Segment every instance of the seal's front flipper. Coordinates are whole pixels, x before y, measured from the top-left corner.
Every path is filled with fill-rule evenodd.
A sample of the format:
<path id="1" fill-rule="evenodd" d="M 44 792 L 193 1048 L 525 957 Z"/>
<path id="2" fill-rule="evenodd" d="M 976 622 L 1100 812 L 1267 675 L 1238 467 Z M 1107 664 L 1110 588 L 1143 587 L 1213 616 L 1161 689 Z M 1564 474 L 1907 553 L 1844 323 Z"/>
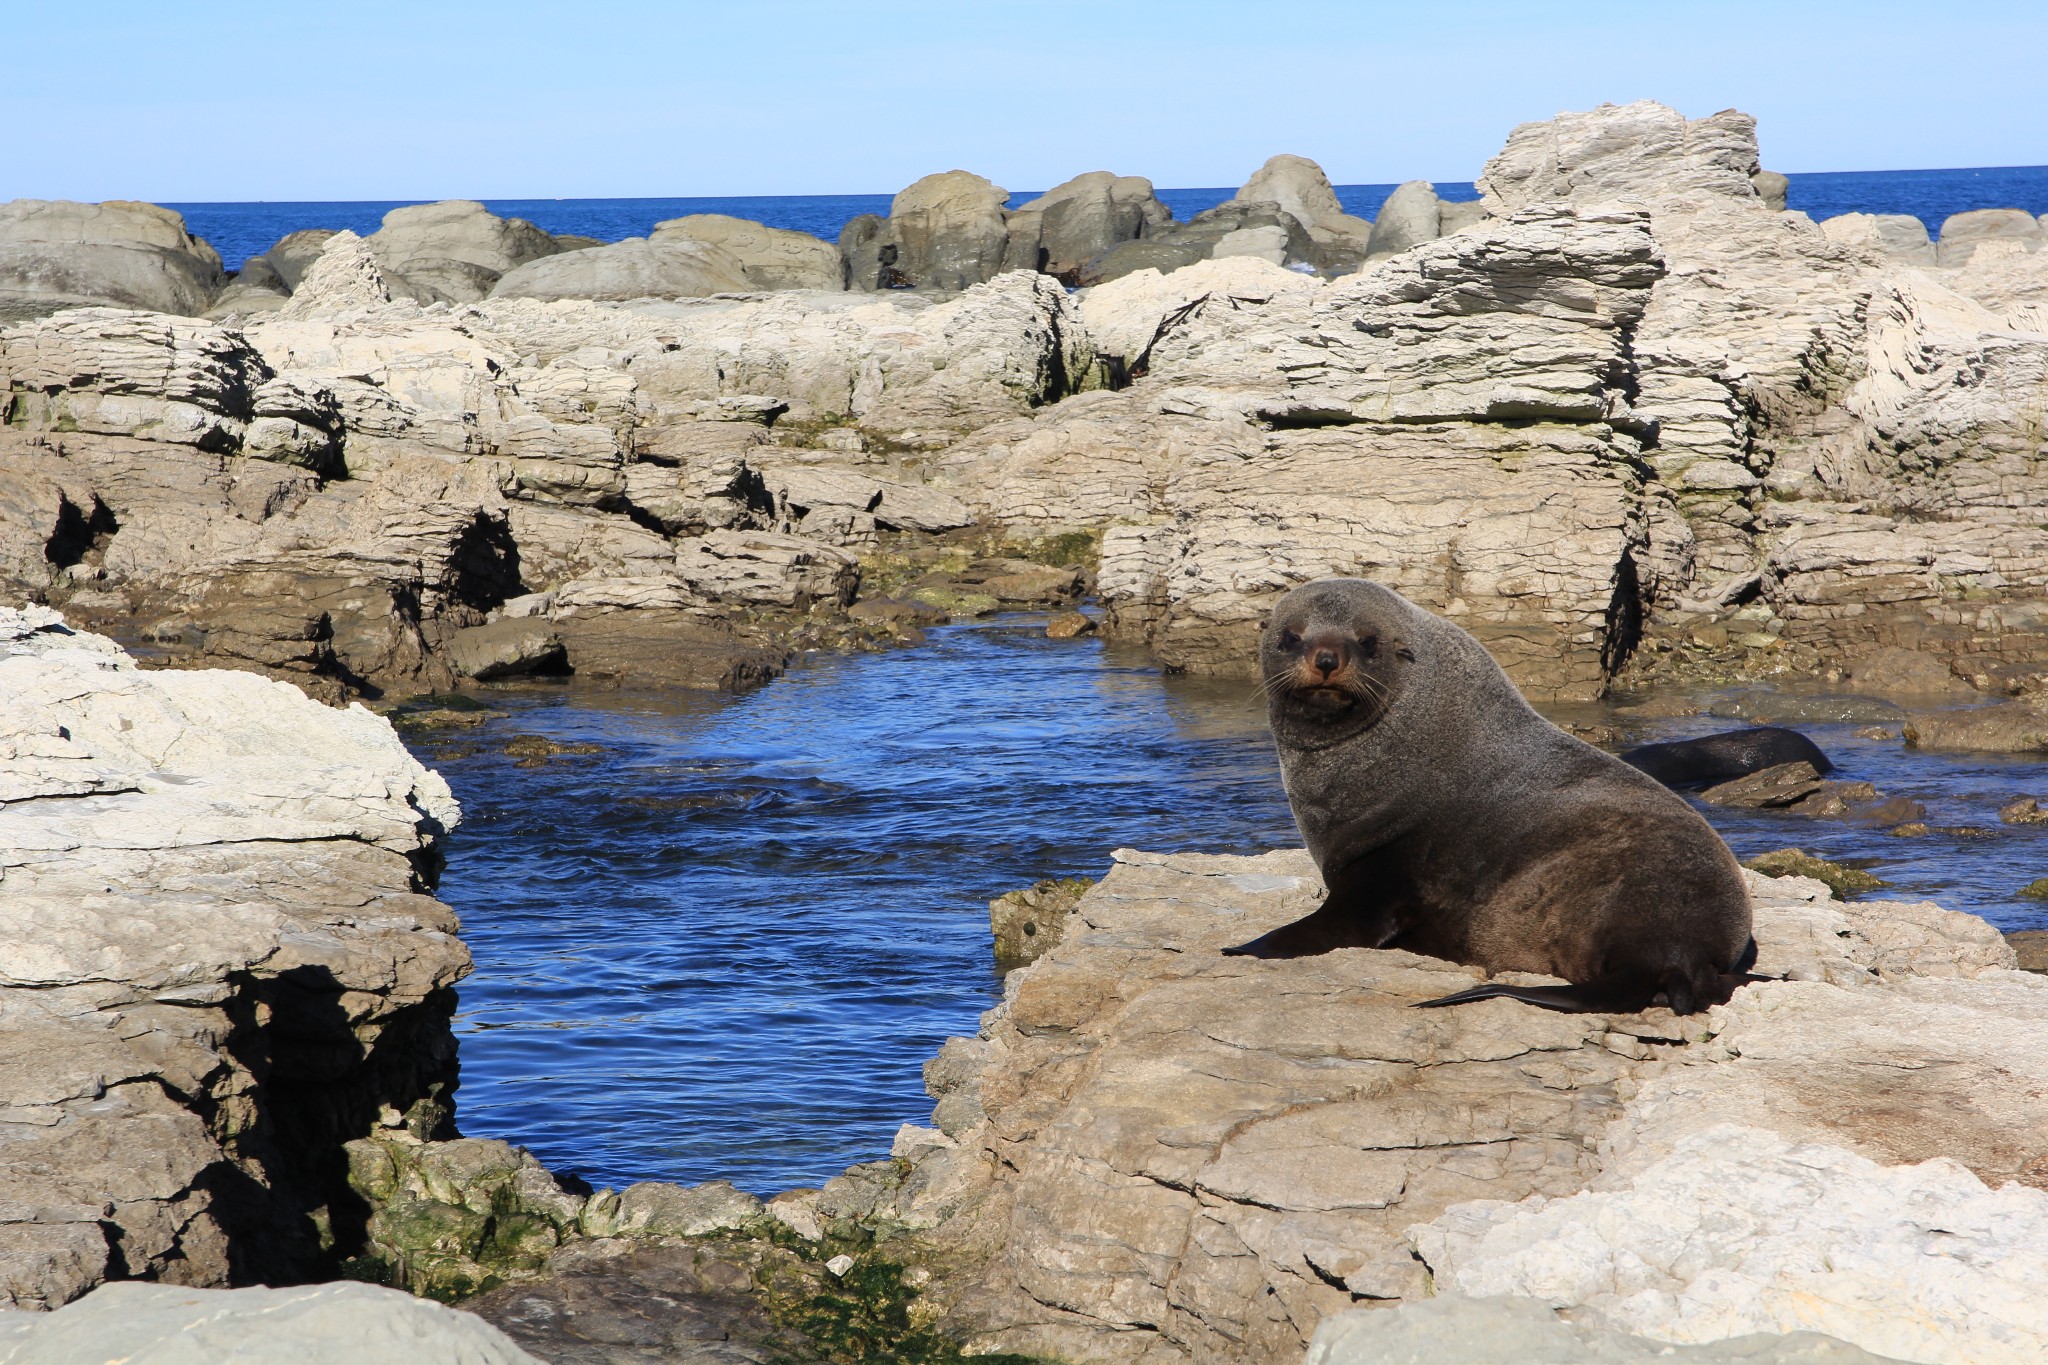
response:
<path id="1" fill-rule="evenodd" d="M 1245 943 L 1221 950 L 1226 955 L 1275 959 L 1314 956 L 1344 947 L 1383 948 L 1396 938 L 1403 927 L 1391 908 L 1366 902 L 1355 879 L 1339 875 L 1323 905 L 1309 915 Z"/>

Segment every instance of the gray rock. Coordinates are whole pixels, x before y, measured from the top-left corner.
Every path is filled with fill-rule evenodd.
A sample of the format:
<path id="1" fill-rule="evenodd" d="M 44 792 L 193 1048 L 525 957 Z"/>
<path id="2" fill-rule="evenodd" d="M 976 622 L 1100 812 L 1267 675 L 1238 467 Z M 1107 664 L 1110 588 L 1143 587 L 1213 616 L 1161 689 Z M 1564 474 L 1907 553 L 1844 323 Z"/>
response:
<path id="1" fill-rule="evenodd" d="M 1835 216 L 1821 221 L 1819 227 L 1829 240 L 1844 244 L 1870 247 L 1906 263 L 1925 266 L 1936 264 L 1936 250 L 1923 222 L 1914 215 L 1853 213 Z"/>
<path id="2" fill-rule="evenodd" d="M 1299 223 L 1315 244 L 1315 264 L 1327 273 L 1340 273 L 1356 267 L 1366 254 L 1373 224 L 1343 212 L 1326 174 L 1315 161 L 1303 157 L 1283 154 L 1271 158 L 1234 194 L 1232 204 L 1272 203 Z"/>
<path id="3" fill-rule="evenodd" d="M 1446 1296 L 1387 1308 L 1354 1309 L 1324 1318 L 1316 1330 L 1302 1365 L 1897 1365 L 1893 1358 L 1876 1356 L 1848 1343 L 1816 1333 L 1754 1334 L 1702 1345 L 1677 1345 L 1563 1319 L 1546 1303 L 1527 1297 L 1470 1298 Z"/>
<path id="4" fill-rule="evenodd" d="M 723 252 L 737 260 L 747 285 L 756 290 L 806 289 L 833 290 L 844 288 L 842 263 L 836 246 L 805 233 L 772 228 L 748 220 L 717 214 L 700 214 L 662 221 L 650 232 L 648 242 L 659 245 L 677 242 L 700 243 Z"/>
<path id="5" fill-rule="evenodd" d="M 498 1329 L 479 1317 L 391 1289 L 355 1283 L 227 1290 L 116 1282 L 46 1316 L 12 1315 L 0 1322 L 0 1365 L 76 1365 L 80 1362 L 117 1361 L 143 1365 L 371 1365 L 543 1365 Z"/>
<path id="6" fill-rule="evenodd" d="M 1781 173 L 1765 170 L 1757 170 L 1749 178 L 1765 208 L 1777 211 L 1785 211 L 1790 179 Z"/>
<path id="7" fill-rule="evenodd" d="M 0 204 L 0 324 L 44 315 L 61 309 L 100 304 L 195 316 L 204 312 L 224 282 L 221 259 L 210 245 L 188 233 L 181 215 L 152 204 L 117 201 L 96 204 L 20 199 Z"/>
<path id="8" fill-rule="evenodd" d="M 546 621 L 529 617 L 513 617 L 458 631 L 440 647 L 451 668 L 462 676 L 481 681 L 558 670 L 566 663 L 566 652 L 560 636 Z"/>
<path id="9" fill-rule="evenodd" d="M 1004 261 L 1009 268 L 1038 269 L 1076 283 L 1087 262 L 1121 243 L 1151 237 L 1174 224 L 1171 211 L 1157 199 L 1150 180 L 1095 171 L 1073 178 L 1010 212 L 1007 218 L 1008 244 Z"/>
<path id="10" fill-rule="evenodd" d="M 401 278 L 418 298 L 472 302 L 486 296 L 504 273 L 560 252 L 559 244 L 548 234 L 523 219 L 501 219 L 475 201 L 455 200 L 397 208 L 386 214 L 380 230 L 364 240 L 388 275 Z"/>
<path id="11" fill-rule="evenodd" d="M 684 1187 L 664 1182 L 641 1182 L 629 1186 L 616 1197 L 616 1205 L 599 1215 L 595 1207 L 584 1216 L 588 1231 L 597 1236 L 695 1237 L 716 1231 L 742 1228 L 763 1216 L 765 1207 L 760 1199 L 721 1180 L 693 1187 Z"/>
<path id="12" fill-rule="evenodd" d="M 849 289 L 905 288 L 959 290 L 990 279 L 1004 269 L 1009 236 L 1006 220 L 1007 191 L 972 173 L 956 170 L 924 177 L 895 195 L 888 220 L 858 218 L 841 233 L 840 248 L 846 266 Z"/>
<path id="13" fill-rule="evenodd" d="M 1341 251 L 1326 252 L 1299 219 L 1273 201 L 1232 201 L 1198 215 L 1187 223 L 1163 228 L 1157 236 L 1122 244 L 1089 261 L 1078 274 L 1081 284 L 1093 286 L 1150 268 L 1166 273 L 1215 257 L 1219 245 L 1236 233 L 1277 228 L 1278 239 L 1269 230 L 1253 238 L 1237 238 L 1238 245 L 1223 254 L 1250 254 L 1282 265 L 1342 268 L 1345 260 L 1354 265 L 1363 256 L 1363 235 L 1354 254 L 1346 244 Z M 1276 260 L 1272 246 L 1276 239 L 1282 243 Z"/>
<path id="14" fill-rule="evenodd" d="M 2019 242 L 2028 251 L 2039 251 L 2048 241 L 2048 233 L 2034 215 L 2018 209 L 1984 209 L 1951 215 L 1943 221 L 1936 245 L 1937 263 L 1944 267 L 1960 266 L 1969 260 L 1979 246 L 1987 241 L 2008 240 Z"/>
<path id="15" fill-rule="evenodd" d="M 1388 196 L 1374 220 L 1368 250 L 1369 259 L 1396 254 L 1422 242 L 1433 240 L 1442 234 L 1442 208 L 1432 185 L 1429 181 L 1417 180 L 1404 183 Z"/>
<path id="16" fill-rule="evenodd" d="M 1731 109 L 1694 121 L 1665 105 L 1645 100 L 1625 105 L 1604 104 L 1591 111 L 1560 114 L 1551 120 L 1520 125 L 1511 133 L 1504 149 L 1487 163 L 1477 182 L 1484 200 L 1496 214 L 1539 202 L 1602 204 L 1625 198 L 1719 200 L 1756 206 L 1762 202 L 1751 177 L 1758 169 L 1754 117 Z"/>
<path id="17" fill-rule="evenodd" d="M 690 590 L 708 600 L 803 609 L 816 602 L 852 603 L 861 576 L 855 556 L 831 545 L 791 535 L 748 531 L 713 531 L 685 542 L 676 557 L 677 574 Z"/>
<path id="18" fill-rule="evenodd" d="M 289 299 L 291 289 L 263 257 L 252 257 L 228 283 L 205 313 L 206 318 L 214 319 L 281 308 Z"/>
<path id="19" fill-rule="evenodd" d="M 287 234 L 265 252 L 263 258 L 290 290 L 296 290 L 305 274 L 318 259 L 328 240 L 337 233 L 331 229 L 303 229 Z"/>
<path id="20" fill-rule="evenodd" d="M 746 293 L 758 287 L 747 276 L 745 263 L 719 246 L 680 237 L 660 242 L 634 237 L 614 244 L 554 255 L 507 271 L 490 290 L 492 298 L 571 299 L 620 301 L 701 297 L 724 293 Z"/>
<path id="21" fill-rule="evenodd" d="M 1480 223 L 1486 217 L 1486 206 L 1481 200 L 1461 201 L 1449 201 L 1439 200 L 1439 219 L 1441 232 L 1446 235 Z"/>

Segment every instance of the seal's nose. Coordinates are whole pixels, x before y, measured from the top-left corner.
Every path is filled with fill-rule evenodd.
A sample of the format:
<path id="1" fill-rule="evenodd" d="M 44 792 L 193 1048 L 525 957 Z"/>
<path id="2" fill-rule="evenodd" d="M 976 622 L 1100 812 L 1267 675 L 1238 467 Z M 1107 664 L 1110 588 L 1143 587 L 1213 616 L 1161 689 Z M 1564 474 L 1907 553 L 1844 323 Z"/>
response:
<path id="1" fill-rule="evenodd" d="M 1338 652 L 1329 648 L 1324 648 L 1317 651 L 1313 661 L 1315 666 L 1324 677 L 1329 677 L 1339 668 L 1341 661 Z"/>

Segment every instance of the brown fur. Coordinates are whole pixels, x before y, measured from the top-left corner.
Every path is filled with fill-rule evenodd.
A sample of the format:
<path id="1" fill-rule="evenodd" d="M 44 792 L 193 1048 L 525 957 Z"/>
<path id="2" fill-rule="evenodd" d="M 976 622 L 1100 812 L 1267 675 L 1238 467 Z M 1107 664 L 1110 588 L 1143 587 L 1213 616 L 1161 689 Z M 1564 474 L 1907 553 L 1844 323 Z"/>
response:
<path id="1" fill-rule="evenodd" d="M 1555 728 L 1533 712 L 1472 636 L 1374 583 L 1331 579 L 1293 591 L 1276 606 L 1262 639 L 1261 660 L 1284 779 L 1298 824 L 1324 875 L 1330 895 L 1316 913 L 1228 952 L 1265 957 L 1301 956 L 1348 946 L 1397 947 L 1486 968 L 1562 976 L 1572 987 L 1528 988 L 1489 983 L 1431 1005 L 1504 995 L 1553 1008 L 1635 1010 L 1661 998 L 1680 1014 L 1727 998 L 1754 959 L 1750 903 L 1735 858 L 1698 813 L 1656 781 Z"/>

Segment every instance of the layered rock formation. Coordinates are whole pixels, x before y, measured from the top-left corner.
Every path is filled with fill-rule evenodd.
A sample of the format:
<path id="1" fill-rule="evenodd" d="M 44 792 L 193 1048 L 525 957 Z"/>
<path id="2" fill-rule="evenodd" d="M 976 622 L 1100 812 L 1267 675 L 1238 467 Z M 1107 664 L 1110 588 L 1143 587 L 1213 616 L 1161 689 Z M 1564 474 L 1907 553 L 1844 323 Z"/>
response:
<path id="1" fill-rule="evenodd" d="M 139 1277 L 192 1286 L 322 1276 L 362 1244 L 364 1206 L 347 1188 L 342 1143 L 407 1125 L 419 1139 L 445 1135 L 455 1071 L 451 988 L 470 968 L 452 911 L 430 897 L 439 839 L 459 818 L 445 783 L 414 761 L 380 717 L 318 706 L 287 686 L 237 671 L 143 672 L 105 638 L 69 631 L 53 612 L 0 610 L 0 1006 L 8 1042 L 0 1061 L 7 1122 L 0 1126 L 0 1307 L 57 1307 L 107 1278 Z"/>
<path id="2" fill-rule="evenodd" d="M 1881 1358 L 2022 1361 L 2048 1341 L 2048 1325 L 2023 1291 L 2048 1199 L 2042 1164 L 2041 1031 L 2048 1026 L 2048 982 L 2011 970 L 2012 954 L 1988 924 L 1924 904 L 1832 902 L 1818 882 L 1754 878 L 1762 971 L 1788 980 L 1747 987 L 1709 1015 L 1563 1016 L 1502 1002 L 1423 1013 L 1410 1004 L 1471 982 L 1470 970 L 1397 952 L 1347 951 L 1289 962 L 1247 962 L 1216 950 L 1311 909 L 1321 892 L 1305 854 L 1230 858 L 1126 852 L 1080 903 L 1057 948 L 1007 979 L 1004 1001 L 974 1039 L 951 1040 L 926 1072 L 939 1106 L 893 1214 L 961 1253 L 941 1289 L 949 1326 L 976 1346 L 1087 1360 L 1291 1360 L 1319 1325 L 1350 1308 L 1455 1294 L 1516 1294 L 1570 1309 L 1578 1324 L 1670 1342 L 1708 1342 L 1741 1332 L 1823 1331 Z"/>

